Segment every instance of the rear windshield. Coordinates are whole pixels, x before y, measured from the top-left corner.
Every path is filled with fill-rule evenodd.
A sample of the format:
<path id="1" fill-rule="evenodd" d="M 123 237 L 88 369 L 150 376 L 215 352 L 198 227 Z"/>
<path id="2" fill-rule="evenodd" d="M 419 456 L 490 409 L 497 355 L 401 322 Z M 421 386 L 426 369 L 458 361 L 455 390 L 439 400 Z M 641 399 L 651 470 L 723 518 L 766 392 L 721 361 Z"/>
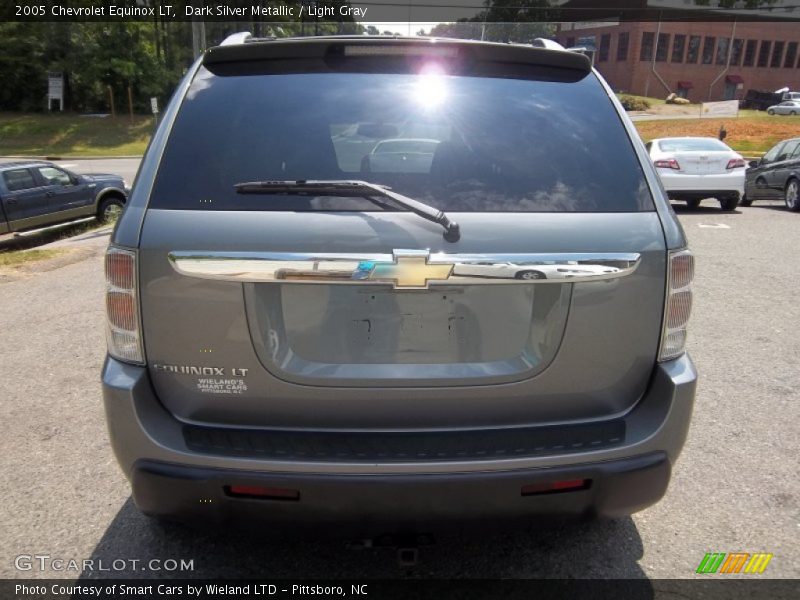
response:
<path id="1" fill-rule="evenodd" d="M 663 140 L 658 142 L 659 148 L 663 151 L 667 152 L 690 151 L 725 151 L 730 150 L 723 142 L 710 138 L 708 139 L 681 139 Z"/>
<path id="2" fill-rule="evenodd" d="M 236 194 L 235 183 L 270 180 L 363 180 L 383 185 L 444 210 L 456 212 L 629 212 L 653 210 L 652 200 L 633 146 L 607 95 L 594 75 L 571 80 L 464 76 L 439 73 L 359 73 L 351 72 L 216 75 L 201 67 L 184 99 L 163 155 L 150 202 L 150 208 L 210 210 L 383 210 L 362 198 Z"/>

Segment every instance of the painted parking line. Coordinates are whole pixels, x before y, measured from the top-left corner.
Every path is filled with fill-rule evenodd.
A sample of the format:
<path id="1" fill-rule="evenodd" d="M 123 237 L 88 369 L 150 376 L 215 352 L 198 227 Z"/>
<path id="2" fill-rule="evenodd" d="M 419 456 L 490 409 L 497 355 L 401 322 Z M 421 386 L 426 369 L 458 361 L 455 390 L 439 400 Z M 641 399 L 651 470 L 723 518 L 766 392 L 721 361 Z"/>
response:
<path id="1" fill-rule="evenodd" d="M 698 227 L 703 228 L 726 229 L 730 229 L 730 226 L 724 224 L 718 223 L 700 223 L 699 222 Z"/>
<path id="2" fill-rule="evenodd" d="M 72 168 L 78 166 L 76 163 L 70 163 L 60 164 L 56 165 L 62 168 Z"/>

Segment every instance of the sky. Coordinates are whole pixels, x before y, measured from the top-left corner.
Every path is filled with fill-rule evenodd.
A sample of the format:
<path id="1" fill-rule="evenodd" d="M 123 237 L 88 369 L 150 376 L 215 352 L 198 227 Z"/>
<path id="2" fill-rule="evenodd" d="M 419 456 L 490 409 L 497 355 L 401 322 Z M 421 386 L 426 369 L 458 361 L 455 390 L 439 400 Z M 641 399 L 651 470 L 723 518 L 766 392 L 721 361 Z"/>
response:
<path id="1" fill-rule="evenodd" d="M 381 33 L 385 31 L 390 31 L 404 35 L 415 35 L 420 29 L 424 29 L 427 34 L 438 22 L 374 22 L 362 21 L 361 24 L 365 27 L 372 25 L 376 27 Z"/>

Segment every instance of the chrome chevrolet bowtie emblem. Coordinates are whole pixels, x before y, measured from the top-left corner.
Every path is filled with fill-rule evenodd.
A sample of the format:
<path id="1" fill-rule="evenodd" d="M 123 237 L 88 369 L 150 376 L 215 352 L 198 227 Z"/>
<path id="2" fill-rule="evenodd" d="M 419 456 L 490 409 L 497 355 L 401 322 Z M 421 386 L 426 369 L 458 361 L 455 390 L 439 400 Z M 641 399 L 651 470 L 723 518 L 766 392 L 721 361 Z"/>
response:
<path id="1" fill-rule="evenodd" d="M 369 272 L 365 278 L 371 281 L 391 283 L 396 289 L 426 289 L 430 281 L 443 281 L 449 278 L 453 270 L 453 264 L 429 264 L 429 253 L 425 251 L 416 252 L 410 251 L 395 251 L 393 255 L 395 259 L 391 262 L 379 262 L 367 261 L 360 263 L 358 272 Z"/>

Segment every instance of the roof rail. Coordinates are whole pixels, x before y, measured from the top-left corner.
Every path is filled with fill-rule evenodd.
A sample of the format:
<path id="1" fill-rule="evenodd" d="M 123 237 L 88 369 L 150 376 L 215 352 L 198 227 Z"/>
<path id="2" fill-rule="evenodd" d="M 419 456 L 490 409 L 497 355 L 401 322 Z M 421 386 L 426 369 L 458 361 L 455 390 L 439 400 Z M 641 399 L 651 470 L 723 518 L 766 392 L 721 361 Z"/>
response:
<path id="1" fill-rule="evenodd" d="M 535 47 L 543 48 L 553 50 L 565 50 L 565 48 L 559 43 L 555 41 L 544 38 L 536 38 L 531 45 Z"/>
<path id="2" fill-rule="evenodd" d="M 240 32 L 229 35 L 221 42 L 220 46 L 227 46 L 243 44 L 247 42 L 253 35 L 249 32 Z"/>

